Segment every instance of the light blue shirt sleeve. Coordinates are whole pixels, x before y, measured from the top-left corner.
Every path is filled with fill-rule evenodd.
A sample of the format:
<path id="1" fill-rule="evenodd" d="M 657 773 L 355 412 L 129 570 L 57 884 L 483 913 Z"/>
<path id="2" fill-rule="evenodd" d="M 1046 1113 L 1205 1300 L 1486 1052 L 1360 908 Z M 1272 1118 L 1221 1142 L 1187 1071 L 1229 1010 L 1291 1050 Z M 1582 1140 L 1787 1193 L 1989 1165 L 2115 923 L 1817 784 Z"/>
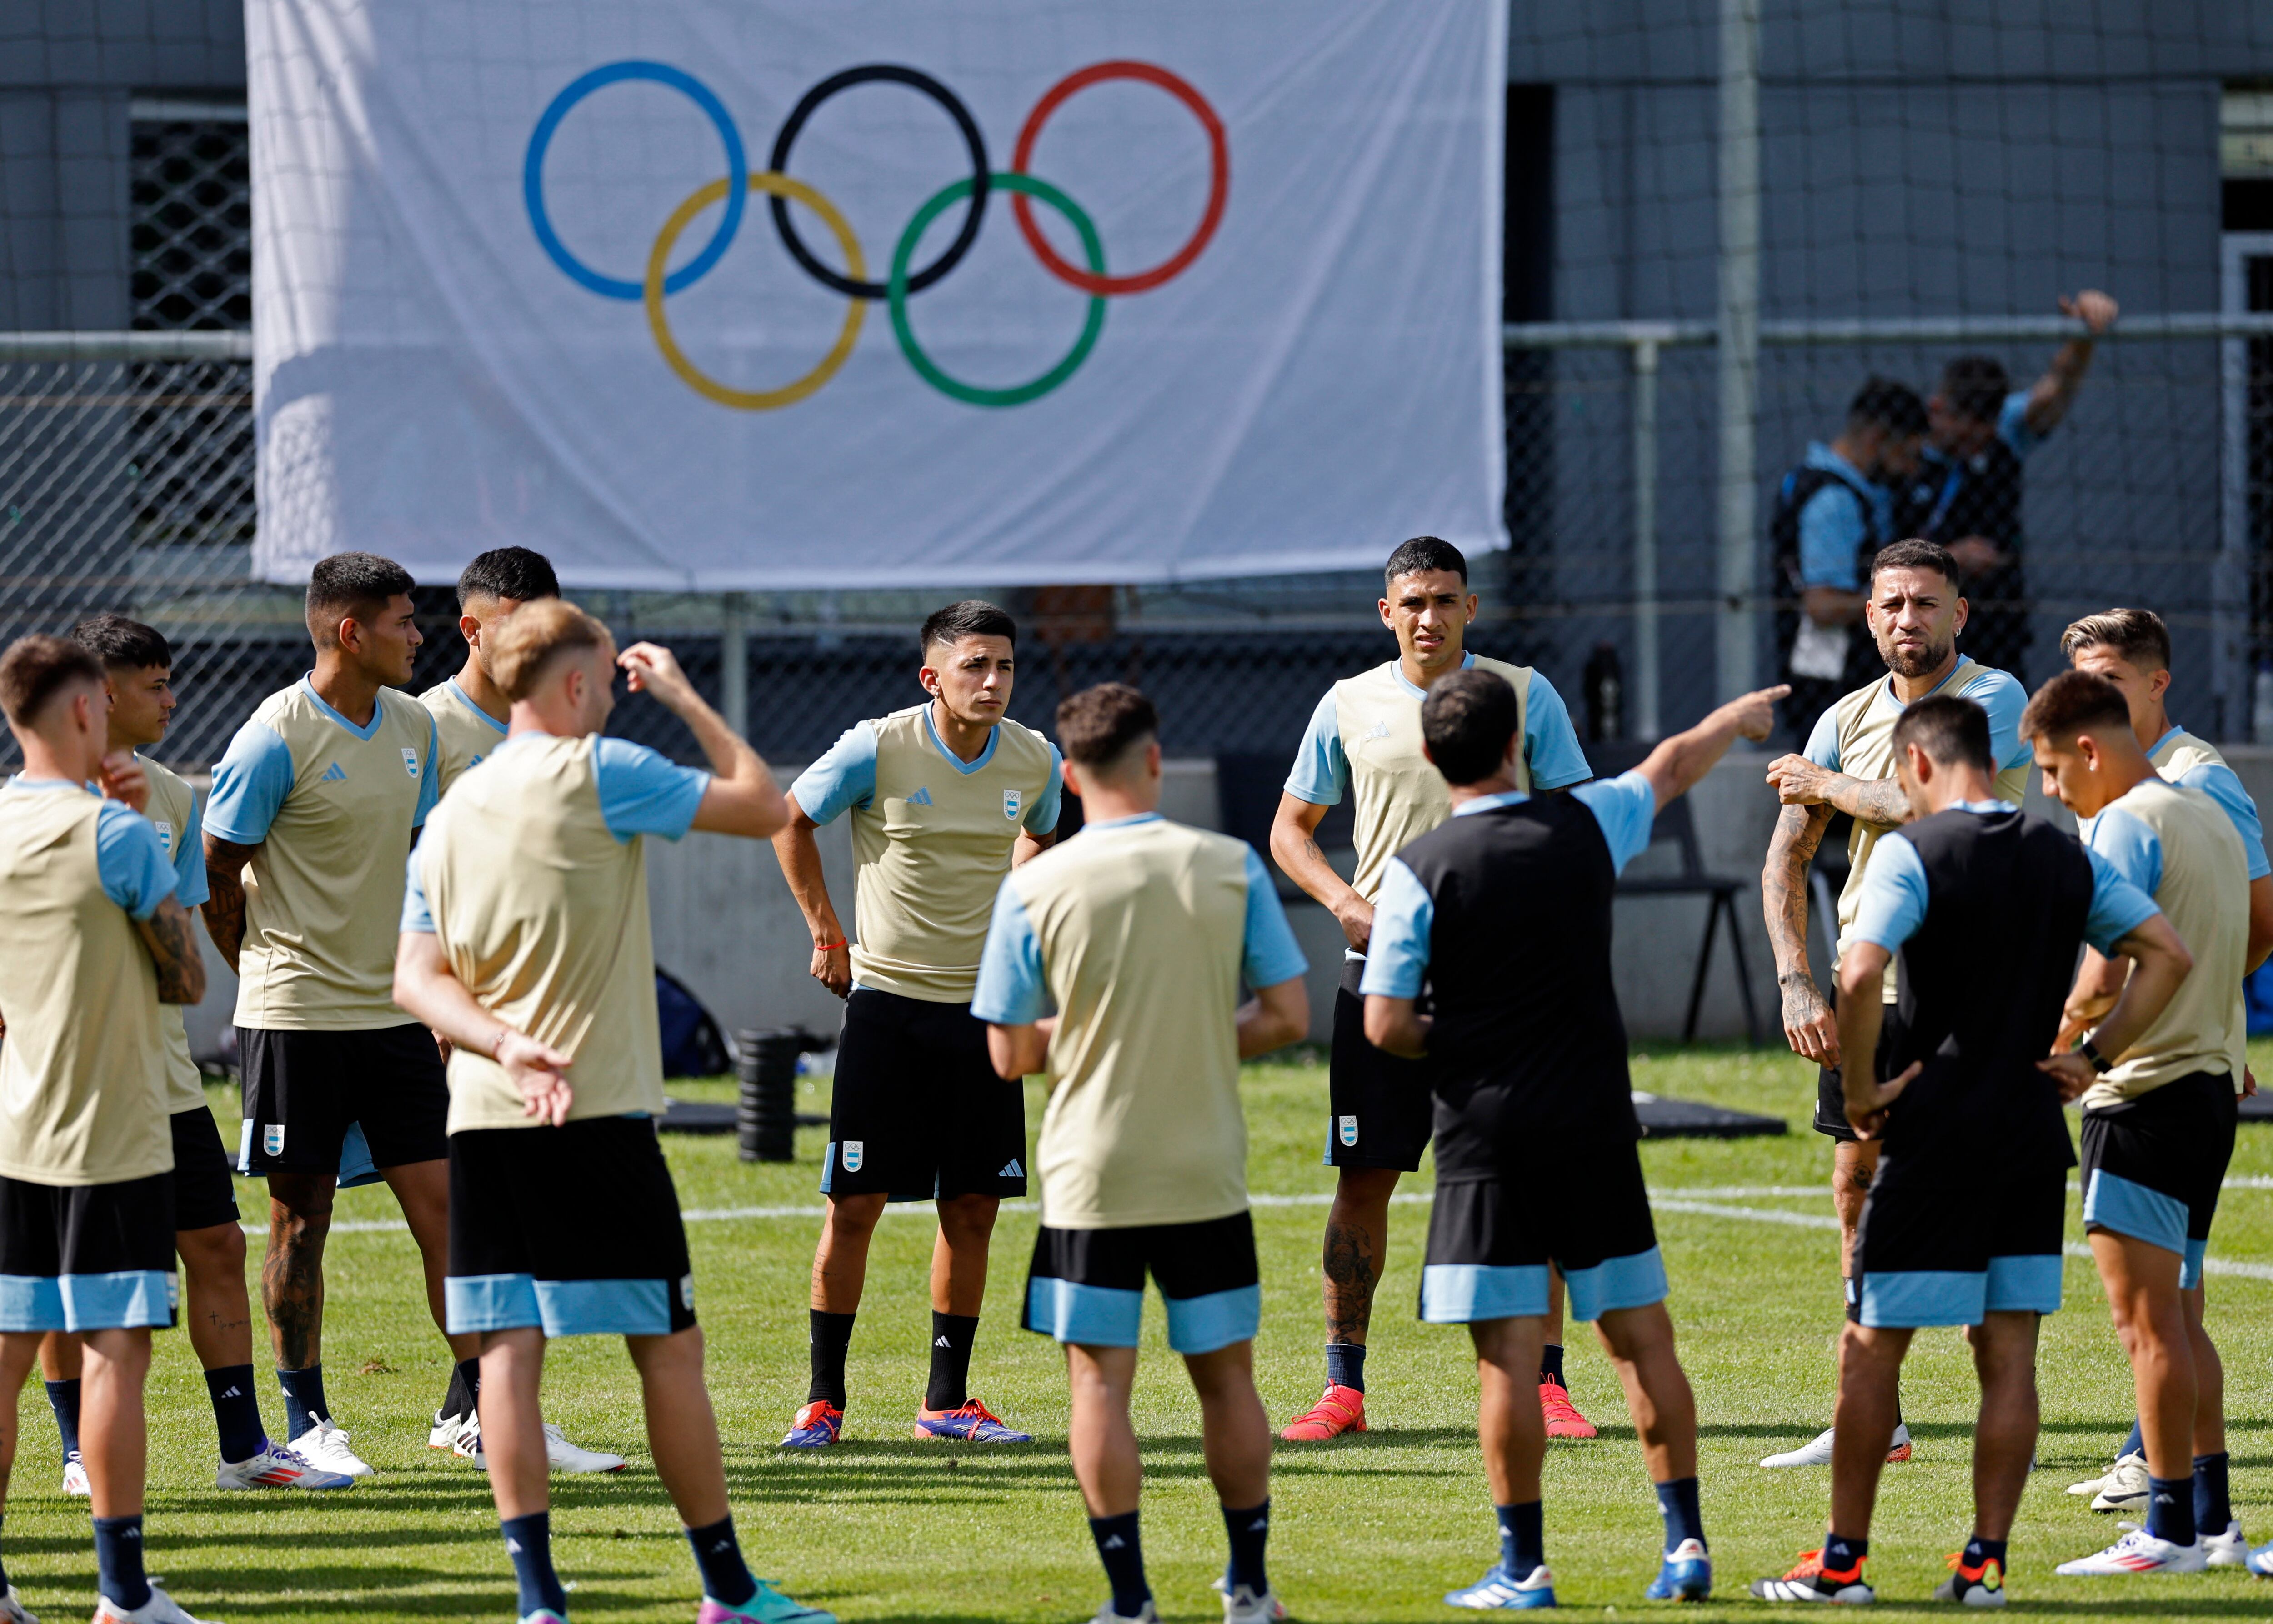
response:
<path id="1" fill-rule="evenodd" d="M 2026 458 L 2044 438 L 2029 426 L 2026 415 L 2029 397 L 2029 390 L 2015 390 L 2007 396 L 1999 412 L 1997 428 L 1998 434 L 2018 457 Z"/>
<path id="2" fill-rule="evenodd" d="M 1057 746 L 1052 743 L 1050 749 L 1050 769 L 1046 785 L 1029 807 L 1022 822 L 1027 833 L 1039 836 L 1050 834 L 1055 829 L 1060 816 L 1062 783 L 1062 757 Z"/>
<path id="3" fill-rule="evenodd" d="M 419 790 L 412 821 L 413 829 L 421 827 L 439 801 L 440 787 L 439 726 L 430 711 L 427 715 L 428 739 Z"/>
<path id="4" fill-rule="evenodd" d="M 1926 873 L 1914 847 L 1897 832 L 1882 836 L 1872 851 L 1858 894 L 1854 934 L 1857 939 L 1873 942 L 1891 952 L 1897 951 L 1921 926 L 1929 907 L 1929 889 Z"/>
<path id="5" fill-rule="evenodd" d="M 1583 782 L 1593 776 L 1560 694 L 1543 675 L 1534 670 L 1528 684 L 1525 710 L 1525 760 L 1534 789 L 1556 790 Z"/>
<path id="6" fill-rule="evenodd" d="M 185 828 L 176 834 L 176 849 L 172 855 L 176 879 L 176 895 L 185 908 L 195 908 L 209 899 L 209 887 L 202 852 L 202 812 L 193 791 L 191 811 Z"/>
<path id="7" fill-rule="evenodd" d="M 1361 994 L 1408 999 L 1419 996 L 1429 960 L 1433 924 L 1433 899 L 1407 864 L 1393 857 L 1385 868 L 1375 905 L 1371 937 L 1361 983 Z"/>
<path id="8" fill-rule="evenodd" d="M 2118 805 L 2105 807 L 2093 819 L 2083 839 L 2088 850 L 2104 859 L 2120 877 L 2150 897 L 2158 891 L 2163 875 L 2163 854 L 2158 835 L 2143 819 Z"/>
<path id="9" fill-rule="evenodd" d="M 176 891 L 176 874 L 153 825 L 124 804 L 106 799 L 99 812 L 96 838 L 99 877 L 106 895 L 136 921 L 149 919 L 164 899 Z"/>
<path id="10" fill-rule="evenodd" d="M 981 961 L 971 1011 L 975 1018 L 996 1025 L 1025 1025 L 1048 1014 L 1052 1004 L 1038 939 L 1015 889 L 1006 881 L 999 889 Z"/>
<path id="11" fill-rule="evenodd" d="M 1259 857 L 1250 846 L 1245 857 L 1246 894 L 1242 976 L 1250 989 L 1272 986 L 1302 975 L 1308 969 L 1307 960 L 1296 943 L 1272 881 Z"/>
<path id="12" fill-rule="evenodd" d="M 248 722 L 238 730 L 221 761 L 214 767 L 212 789 L 204 812 L 204 827 L 220 840 L 249 846 L 261 843 L 291 790 L 295 775 L 289 749 L 280 735 L 259 722 Z"/>
<path id="13" fill-rule="evenodd" d="M 1985 681 L 1965 696 L 1983 707 L 1988 718 L 1992 754 L 1999 771 L 2030 762 L 2033 759 L 2032 745 L 2020 737 L 2020 722 L 2027 703 L 2027 692 L 2019 680 L 1999 670 L 1993 673 L 1993 680 Z"/>
<path id="14" fill-rule="evenodd" d="M 1854 592 L 1860 589 L 1860 551 L 1867 535 L 1865 517 L 1857 493 L 1842 481 L 1834 480 L 1819 488 L 1803 506 L 1798 518 L 1801 577 L 1803 585 Z"/>
<path id="15" fill-rule="evenodd" d="M 626 844 L 635 834 L 655 834 L 674 842 L 686 834 L 712 777 L 708 772 L 675 764 L 650 748 L 620 738 L 603 737 L 595 742 L 594 759 L 595 777 L 603 815 L 612 835 Z"/>
<path id="16" fill-rule="evenodd" d="M 406 884 L 403 907 L 399 925 L 399 933 L 435 934 L 436 929 L 424 889 L 417 849 L 415 845 L 407 861 Z"/>
<path id="17" fill-rule="evenodd" d="M 1285 787 L 1286 792 L 1314 805 L 1338 805 L 1349 781 L 1349 766 L 1339 737 L 1338 709 L 1331 690 L 1315 708 Z"/>
<path id="18" fill-rule="evenodd" d="M 2273 863 L 2269 863 L 2261 820 L 2256 806 L 2238 775 L 2226 765 L 2208 761 L 2187 770 L 2175 781 L 2181 785 L 2203 791 L 2222 808 L 2241 838 L 2248 864 L 2248 877 L 2252 881 L 2273 872 Z"/>
<path id="19" fill-rule="evenodd" d="M 1624 866 L 1648 846 L 1657 810 L 1654 786 L 1636 770 L 1614 778 L 1586 784 L 1572 791 L 1573 797 L 1587 806 L 1594 814 L 1609 848 L 1616 872 L 1622 872 Z"/>
<path id="20" fill-rule="evenodd" d="M 817 825 L 829 824 L 849 809 L 870 805 L 876 785 L 877 734 L 863 722 L 846 730 L 829 751 L 805 769 L 790 790 L 804 814 Z"/>
<path id="21" fill-rule="evenodd" d="M 2089 945 L 2103 954 L 2112 954 L 2114 943 L 2160 911 L 2151 895 L 2125 879 L 2113 864 L 2096 851 L 2087 849 L 2094 879 L 2094 894 L 2085 928 L 2085 937 Z"/>
<path id="22" fill-rule="evenodd" d="M 1842 769 L 1836 715 L 1837 707 L 1824 711 L 1816 722 L 1803 752 L 1806 759 L 1834 773 Z"/>

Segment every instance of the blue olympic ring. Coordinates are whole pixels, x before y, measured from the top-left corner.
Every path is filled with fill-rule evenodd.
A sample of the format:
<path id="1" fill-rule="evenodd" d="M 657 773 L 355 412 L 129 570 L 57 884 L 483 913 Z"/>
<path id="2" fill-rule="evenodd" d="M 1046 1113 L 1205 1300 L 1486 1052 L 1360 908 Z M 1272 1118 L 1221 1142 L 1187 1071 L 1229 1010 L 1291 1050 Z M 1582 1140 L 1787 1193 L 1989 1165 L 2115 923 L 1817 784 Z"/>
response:
<path id="1" fill-rule="evenodd" d="M 563 244 L 549 221 L 543 197 L 543 161 L 552 136 L 567 113 L 588 94 L 612 82 L 649 80 L 683 92 L 707 115 L 722 138 L 729 165 L 724 213 L 710 241 L 697 257 L 664 280 L 665 293 L 679 293 L 705 274 L 723 256 L 737 232 L 746 204 L 748 169 L 739 131 L 723 104 L 707 86 L 680 69 L 655 61 L 625 60 L 592 70 L 569 84 L 550 103 L 536 126 L 525 159 L 523 183 L 526 205 L 540 243 L 556 266 L 580 285 L 604 296 L 637 303 L 644 296 L 641 281 L 606 277 L 585 266 Z"/>

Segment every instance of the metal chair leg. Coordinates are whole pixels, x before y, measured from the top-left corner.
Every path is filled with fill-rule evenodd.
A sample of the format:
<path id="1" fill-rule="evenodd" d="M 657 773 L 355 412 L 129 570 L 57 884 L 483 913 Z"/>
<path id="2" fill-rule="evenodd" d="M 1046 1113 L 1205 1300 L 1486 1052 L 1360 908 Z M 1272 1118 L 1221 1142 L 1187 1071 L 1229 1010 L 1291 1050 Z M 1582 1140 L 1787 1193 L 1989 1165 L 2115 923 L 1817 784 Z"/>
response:
<path id="1" fill-rule="evenodd" d="M 1694 1043 L 1703 994 L 1720 918 L 1717 899 L 1708 897 L 1707 920 L 1697 962 L 1683 1037 L 1684 1044 Z"/>
<path id="2" fill-rule="evenodd" d="M 1722 894 L 1716 899 L 1717 904 L 1728 908 L 1729 925 L 1739 989 L 1745 1016 L 1749 1042 L 1755 1049 L 1761 1045 L 1762 1038 L 1752 985 L 1751 982 L 1733 894 Z"/>

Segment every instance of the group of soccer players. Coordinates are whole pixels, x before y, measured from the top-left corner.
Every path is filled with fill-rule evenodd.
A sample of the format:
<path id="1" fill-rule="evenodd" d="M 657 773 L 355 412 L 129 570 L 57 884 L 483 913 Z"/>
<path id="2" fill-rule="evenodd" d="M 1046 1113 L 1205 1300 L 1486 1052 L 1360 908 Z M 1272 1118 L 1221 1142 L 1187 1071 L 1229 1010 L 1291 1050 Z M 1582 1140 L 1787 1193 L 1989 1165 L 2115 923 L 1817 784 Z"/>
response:
<path id="1" fill-rule="evenodd" d="M 1130 1392 L 1148 1273 L 1201 1404 L 1207 1469 L 1225 1510 L 1227 1624 L 1285 1617 L 1266 1569 L 1272 1433 L 1251 1372 L 1261 1302 L 1237 1066 L 1307 1031 L 1306 966 L 1263 861 L 1239 842 L 1162 819 L 1159 717 L 1140 692 L 1112 683 L 1067 698 L 1050 738 L 1010 719 L 1017 628 L 991 603 L 950 604 L 919 629 L 921 703 L 854 726 L 785 791 L 659 647 L 618 647 L 534 552 L 480 557 L 459 584 L 464 669 L 416 700 L 400 693 L 420 642 L 406 573 L 366 553 L 324 559 L 307 590 L 315 670 L 258 707 L 216 767 L 207 803 L 153 760 L 174 706 L 165 640 L 115 614 L 6 651 L 0 695 L 26 767 L 0 793 L 0 903 L 19 924 L 0 961 L 0 1379 L 10 1398 L 39 1359 L 66 1446 L 66 1486 L 92 1496 L 102 1624 L 196 1624 L 141 1571 L 142 1381 L 153 1329 L 176 1323 L 176 1255 L 221 1437 L 221 1487 L 346 1488 L 369 1474 L 322 1388 L 323 1247 L 338 1186 L 383 1179 L 402 1206 L 454 1371 L 429 1441 L 488 1470 L 526 1624 L 562 1624 L 568 1603 L 551 1560 L 547 1471 L 621 1470 L 543 1421 L 540 1373 L 550 1337 L 620 1334 L 641 1381 L 650 1451 L 694 1550 L 704 1624 L 826 1622 L 747 1571 L 734 1536 L 677 1198 L 653 1128 L 664 1104 L 642 841 L 701 831 L 769 841 L 811 936 L 811 975 L 845 1000 L 811 1291 L 811 1384 L 783 1445 L 826 1449 L 846 1426 L 845 1364 L 874 1228 L 890 1201 L 935 1202 L 930 1367 L 912 1434 L 988 1445 L 1031 1441 L 973 1394 L 971 1368 L 999 1204 L 1029 1190 L 1023 1078 L 1052 1080 L 1033 1163 L 1042 1206 L 1020 1321 L 1066 1345 L 1072 1462 L 1111 1591 L 1097 1624 L 1149 1620 Z M 1957 652 L 1968 610 L 1949 552 L 1906 541 L 1872 558 L 1864 619 L 1887 672 L 1839 700 L 1767 777 L 1784 804 L 1762 882 L 1792 1048 L 1821 1067 L 1817 1126 L 1833 1138 L 1847 1316 L 1834 1427 L 1787 1462 L 1831 1464 L 1831 1524 L 1821 1548 L 1754 1591 L 1773 1600 L 1858 1602 L 1880 1463 L 1906 1457 L 1898 1368 L 1917 1328 L 1964 1325 L 1983 1383 L 1973 1530 L 1942 1598 L 2001 1605 L 2007 1538 L 2035 1442 L 2037 1321 L 2058 1307 L 2069 1144 L 2060 1102 L 2082 1099 L 2085 1224 L 2135 1379 L 2138 1420 L 2094 1503 L 2145 1508 L 2146 1526 L 2061 1572 L 2126 1574 L 2273 1562 L 2247 1550 L 2226 1494 L 2221 1370 L 2202 1322 L 2202 1261 L 2244 1083 L 2240 978 L 2273 945 L 2273 890 L 2254 805 L 2213 750 L 2168 722 L 2168 634 L 2149 613 L 2117 610 L 2070 628 L 2067 671 L 2037 693 Z M 1313 715 L 1271 832 L 1280 872 L 1335 915 L 1348 945 L 1334 1016 L 1324 1155 L 1339 1176 L 1324 1236 L 1325 1390 L 1280 1436 L 1302 1443 L 1366 1428 L 1366 1345 L 1395 1186 L 1435 1146 L 1421 1318 L 1469 1327 L 1501 1557 L 1447 1603 L 1477 1610 L 1553 1606 L 1540 1478 L 1546 1438 L 1594 1436 L 1564 1380 L 1564 1315 L 1594 1321 L 1622 1385 L 1666 1523 L 1654 1599 L 1709 1595 L 1692 1392 L 1678 1359 L 1640 1161 L 1609 947 L 1617 874 L 1736 739 L 1767 737 L 1782 687 L 1734 700 L 1616 778 L 1595 780 L 1551 684 L 1464 647 L 1479 604 L 1457 549 L 1422 536 L 1389 558 L 1379 611 L 1398 657 L 1331 689 Z M 272 1206 L 262 1294 L 285 1403 L 282 1443 L 261 1422 L 230 1173 L 175 1007 L 204 995 L 191 905 L 237 973 L 244 1171 L 266 1177 Z M 1836 812 L 1854 819 L 1831 1002 L 1806 962 L 1807 868 Z M 687 724 L 708 771 L 603 735 L 619 674 Z M 854 928 L 829 896 L 814 831 L 851 819 Z M 2080 819 L 2081 842 L 2015 810 L 2030 761 Z M 1317 835 L 1344 795 L 1355 798 L 1355 868 L 1345 877 Z M 0 1624 L 32 1620 L 0 1566 Z M 2006 1147 L 2007 1178 L 1978 1178 L 1981 1143 Z M 1081 834 L 1061 842 L 1061 789 L 1079 797 Z M 606 1209 L 557 1197 L 603 1184 Z"/>

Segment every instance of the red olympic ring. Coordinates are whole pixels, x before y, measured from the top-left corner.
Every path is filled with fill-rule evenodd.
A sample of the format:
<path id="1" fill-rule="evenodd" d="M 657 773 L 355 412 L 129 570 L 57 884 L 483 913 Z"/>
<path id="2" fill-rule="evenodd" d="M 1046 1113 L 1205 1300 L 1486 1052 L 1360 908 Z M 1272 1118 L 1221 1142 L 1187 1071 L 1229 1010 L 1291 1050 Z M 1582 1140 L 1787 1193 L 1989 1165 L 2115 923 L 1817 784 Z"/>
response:
<path id="1" fill-rule="evenodd" d="M 1182 272 L 1204 251 L 1219 224 L 1227 200 L 1228 174 L 1227 142 L 1223 125 L 1210 104 L 1189 82 L 1163 68 L 1143 62 L 1124 60 L 1099 63 L 1069 75 L 1044 95 L 1031 112 L 1020 133 L 1010 168 L 1025 175 L 1035 142 L 1046 120 L 1066 100 L 1091 85 L 1114 79 L 1139 80 L 1166 90 L 1191 109 L 1208 134 L 1212 155 L 1211 189 L 1205 213 L 1195 233 L 1175 255 L 1149 270 L 1125 275 L 1096 274 L 1077 268 L 1059 256 L 1038 227 L 1027 195 L 1014 194 L 1011 200 L 1020 230 L 1042 265 L 1061 280 L 1092 296 L 1107 296 L 1141 292 L 1161 285 Z"/>

